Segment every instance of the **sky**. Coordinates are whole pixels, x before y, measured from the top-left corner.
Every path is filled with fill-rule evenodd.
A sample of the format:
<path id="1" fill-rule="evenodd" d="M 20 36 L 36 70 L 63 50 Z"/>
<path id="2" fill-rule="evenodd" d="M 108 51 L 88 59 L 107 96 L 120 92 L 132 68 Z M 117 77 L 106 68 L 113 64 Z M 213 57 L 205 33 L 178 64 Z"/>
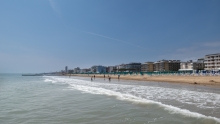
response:
<path id="1" fill-rule="evenodd" d="M 203 57 L 208 54 L 220 53 L 220 0 L 0 0 L 0 73 L 38 73 L 64 70 L 66 65 L 70 70 L 76 67 L 85 68 L 89 68 L 94 65 L 112 66 L 124 63 L 156 61 L 164 59 L 171 59 L 184 61 L 191 60 L 195 60 Z"/>

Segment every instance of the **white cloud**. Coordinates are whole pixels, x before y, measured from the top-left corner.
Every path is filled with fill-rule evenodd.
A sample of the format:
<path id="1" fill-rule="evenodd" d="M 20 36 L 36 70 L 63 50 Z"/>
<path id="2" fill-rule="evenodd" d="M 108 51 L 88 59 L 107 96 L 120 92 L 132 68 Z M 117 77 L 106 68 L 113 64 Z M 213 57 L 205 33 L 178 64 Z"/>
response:
<path id="1" fill-rule="evenodd" d="M 202 44 L 203 46 L 208 47 L 220 47 L 220 42 L 206 42 Z"/>
<path id="2" fill-rule="evenodd" d="M 60 17 L 61 17 L 61 13 L 59 8 L 56 4 L 54 0 L 49 0 L 51 6 L 54 12 Z"/>
<path id="3" fill-rule="evenodd" d="M 144 49 L 147 49 L 141 46 L 130 43 L 125 41 L 113 38 L 106 36 L 94 33 L 90 32 L 83 32 L 86 33 L 97 36 L 101 37 L 112 40 L 122 42 L 130 45 Z"/>
<path id="4" fill-rule="evenodd" d="M 169 54 L 165 54 L 158 57 L 161 59 L 178 59 L 184 61 L 190 60 L 194 60 L 194 61 L 200 58 L 203 58 L 205 55 L 210 54 L 220 53 L 220 42 L 202 42 L 204 43 L 196 44 L 191 44 L 190 46 L 186 47 L 179 48 L 173 51 L 175 52 Z"/>

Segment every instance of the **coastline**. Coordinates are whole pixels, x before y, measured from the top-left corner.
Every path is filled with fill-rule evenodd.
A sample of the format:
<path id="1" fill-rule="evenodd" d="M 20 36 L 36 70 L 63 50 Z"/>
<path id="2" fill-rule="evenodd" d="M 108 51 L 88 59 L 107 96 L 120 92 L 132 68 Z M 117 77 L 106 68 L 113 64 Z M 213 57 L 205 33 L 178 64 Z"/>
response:
<path id="1" fill-rule="evenodd" d="M 165 75 L 158 75 L 154 76 L 144 75 L 120 75 L 120 79 L 123 80 L 131 80 L 144 81 L 161 82 L 178 83 L 191 84 L 196 85 L 213 86 L 220 87 L 220 76 L 183 76 Z M 94 76 L 94 74 L 71 74 L 71 76 L 88 77 Z M 104 75 L 102 74 L 95 74 L 95 77 L 98 78 L 104 78 Z M 110 79 L 118 79 L 118 75 L 109 75 L 112 78 Z M 108 75 L 106 75 L 105 76 L 106 80 L 108 77 Z M 68 75 L 67 75 L 65 76 L 70 76 Z"/>

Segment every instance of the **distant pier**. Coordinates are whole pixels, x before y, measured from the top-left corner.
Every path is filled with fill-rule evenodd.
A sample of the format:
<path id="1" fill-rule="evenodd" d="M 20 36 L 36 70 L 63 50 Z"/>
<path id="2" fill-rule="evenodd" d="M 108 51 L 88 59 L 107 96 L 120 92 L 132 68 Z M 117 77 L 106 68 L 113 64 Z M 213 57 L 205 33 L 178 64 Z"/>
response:
<path id="1" fill-rule="evenodd" d="M 22 76 L 62 76 L 66 74 L 58 73 L 36 73 L 34 74 L 22 74 Z"/>
<path id="2" fill-rule="evenodd" d="M 44 74 L 22 74 L 22 76 L 44 76 Z"/>

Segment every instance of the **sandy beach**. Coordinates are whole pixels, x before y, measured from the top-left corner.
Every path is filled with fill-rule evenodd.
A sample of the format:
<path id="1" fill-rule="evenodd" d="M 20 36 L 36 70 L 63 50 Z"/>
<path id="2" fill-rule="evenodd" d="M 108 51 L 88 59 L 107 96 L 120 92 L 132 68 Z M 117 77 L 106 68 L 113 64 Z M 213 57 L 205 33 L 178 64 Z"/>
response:
<path id="1" fill-rule="evenodd" d="M 220 87 L 220 76 L 192 76 L 186 75 L 188 76 L 183 76 L 165 75 L 156 75 L 152 76 L 146 75 L 120 75 L 120 79 L 125 80 L 132 80 L 145 81 L 162 82 L 179 83 L 183 83 L 197 85 L 209 85 L 216 86 Z M 74 74 L 70 76 L 74 76 L 89 77 L 90 77 L 94 75 L 95 74 L 86 75 L 88 74 Z M 114 79 L 118 79 L 118 75 L 109 75 L 113 80 Z M 96 74 L 95 77 L 98 78 L 104 78 L 104 75 Z M 105 74 L 105 78 L 108 78 L 108 75 L 106 75 Z"/>

